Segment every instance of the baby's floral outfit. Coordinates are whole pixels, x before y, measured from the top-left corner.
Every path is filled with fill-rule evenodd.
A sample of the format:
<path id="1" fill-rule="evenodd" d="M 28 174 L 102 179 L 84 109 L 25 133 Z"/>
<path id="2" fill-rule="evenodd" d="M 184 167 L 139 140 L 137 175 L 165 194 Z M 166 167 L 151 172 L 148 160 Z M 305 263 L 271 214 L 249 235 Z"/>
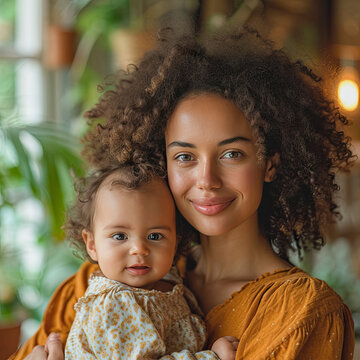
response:
<path id="1" fill-rule="evenodd" d="M 213 351 L 202 351 L 206 340 L 206 330 L 201 311 L 194 296 L 188 288 L 183 285 L 182 280 L 174 267 L 164 279 L 174 284 L 172 291 L 166 292 L 137 288 L 106 278 L 99 272 L 92 274 L 89 280 L 89 286 L 84 296 L 75 304 L 76 316 L 67 340 L 65 352 L 65 359 L 127 359 L 131 360 L 150 359 L 186 360 L 195 359 L 219 359 Z"/>

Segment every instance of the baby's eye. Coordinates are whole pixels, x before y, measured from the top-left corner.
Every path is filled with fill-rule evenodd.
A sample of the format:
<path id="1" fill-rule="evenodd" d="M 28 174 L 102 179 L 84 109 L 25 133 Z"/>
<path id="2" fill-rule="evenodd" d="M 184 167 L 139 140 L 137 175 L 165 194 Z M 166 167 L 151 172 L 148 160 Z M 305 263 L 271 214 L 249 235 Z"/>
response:
<path id="1" fill-rule="evenodd" d="M 243 157 L 245 155 L 241 152 L 239 151 L 228 151 L 230 152 L 226 152 L 223 156 L 223 158 L 230 159 L 238 159 Z"/>
<path id="2" fill-rule="evenodd" d="M 127 235 L 124 233 L 117 233 L 115 234 L 111 237 L 115 240 L 122 241 L 120 240 L 125 240 L 127 239 Z"/>
<path id="3" fill-rule="evenodd" d="M 189 154 L 180 154 L 176 156 L 175 159 L 182 162 L 192 161 L 195 159 Z"/>
<path id="4" fill-rule="evenodd" d="M 150 233 L 148 236 L 148 240 L 159 240 L 164 237 L 163 236 L 163 235 L 159 233 Z"/>

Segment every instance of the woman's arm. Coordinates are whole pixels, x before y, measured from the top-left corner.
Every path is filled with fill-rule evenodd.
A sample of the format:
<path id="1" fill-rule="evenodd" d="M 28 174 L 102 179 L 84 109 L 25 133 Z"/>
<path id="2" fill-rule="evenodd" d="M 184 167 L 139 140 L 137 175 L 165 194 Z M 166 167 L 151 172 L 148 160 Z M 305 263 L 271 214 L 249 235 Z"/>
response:
<path id="1" fill-rule="evenodd" d="M 34 335 L 14 354 L 8 360 L 19 360 L 24 359 L 27 355 L 31 353 L 34 348 L 39 345 L 44 346 L 50 333 L 55 332 L 59 334 L 62 345 L 64 348 L 67 337 L 75 317 L 74 305 L 80 297 L 84 295 L 88 284 L 88 280 L 91 274 L 96 270 L 98 270 L 98 266 L 89 262 L 85 262 L 76 273 L 63 282 L 57 289 L 53 295 L 45 311 L 40 327 Z M 41 348 L 36 349 L 37 354 L 42 352 Z M 33 359 L 37 359 L 35 356 Z M 39 357 L 41 360 L 43 357 Z"/>

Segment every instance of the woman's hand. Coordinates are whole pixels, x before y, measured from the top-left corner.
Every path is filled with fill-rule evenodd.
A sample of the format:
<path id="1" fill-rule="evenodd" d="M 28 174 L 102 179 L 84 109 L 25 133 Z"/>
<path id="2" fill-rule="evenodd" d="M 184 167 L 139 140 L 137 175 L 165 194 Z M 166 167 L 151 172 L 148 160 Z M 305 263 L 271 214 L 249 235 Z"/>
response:
<path id="1" fill-rule="evenodd" d="M 231 336 L 225 336 L 216 340 L 213 345 L 211 349 L 212 351 L 216 353 L 218 357 L 222 360 L 235 360 L 236 351 L 239 343 L 238 339 L 235 338 Z"/>
<path id="2" fill-rule="evenodd" d="M 51 333 L 47 339 L 44 347 L 39 345 L 35 347 L 32 351 L 24 360 L 64 360 L 64 355 L 62 345 L 59 334 L 55 333 Z"/>

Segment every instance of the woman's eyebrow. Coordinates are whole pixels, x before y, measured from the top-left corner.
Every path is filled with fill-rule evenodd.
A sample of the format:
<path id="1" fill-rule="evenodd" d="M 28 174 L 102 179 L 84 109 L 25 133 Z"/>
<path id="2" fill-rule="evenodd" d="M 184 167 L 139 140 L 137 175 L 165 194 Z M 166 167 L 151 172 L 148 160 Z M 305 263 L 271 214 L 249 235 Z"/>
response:
<path id="1" fill-rule="evenodd" d="M 232 143 L 241 141 L 242 142 L 251 142 L 251 139 L 246 137 L 240 136 L 236 136 L 238 137 L 235 137 L 223 140 L 218 143 L 218 147 L 219 146 L 227 145 Z M 186 142 L 178 141 L 173 141 L 175 142 L 171 142 L 167 147 L 169 148 L 174 147 L 179 147 L 196 148 L 196 146 L 194 144 Z"/>
<path id="2" fill-rule="evenodd" d="M 171 143 L 167 146 L 168 148 L 173 147 L 182 147 L 195 148 L 197 147 L 193 144 L 186 142 L 179 141 L 175 141 Z"/>
<path id="3" fill-rule="evenodd" d="M 236 136 L 238 137 L 235 137 L 223 140 L 217 144 L 219 145 L 217 146 L 221 146 L 230 144 L 236 142 L 251 142 L 251 139 L 246 137 L 240 136 Z"/>

